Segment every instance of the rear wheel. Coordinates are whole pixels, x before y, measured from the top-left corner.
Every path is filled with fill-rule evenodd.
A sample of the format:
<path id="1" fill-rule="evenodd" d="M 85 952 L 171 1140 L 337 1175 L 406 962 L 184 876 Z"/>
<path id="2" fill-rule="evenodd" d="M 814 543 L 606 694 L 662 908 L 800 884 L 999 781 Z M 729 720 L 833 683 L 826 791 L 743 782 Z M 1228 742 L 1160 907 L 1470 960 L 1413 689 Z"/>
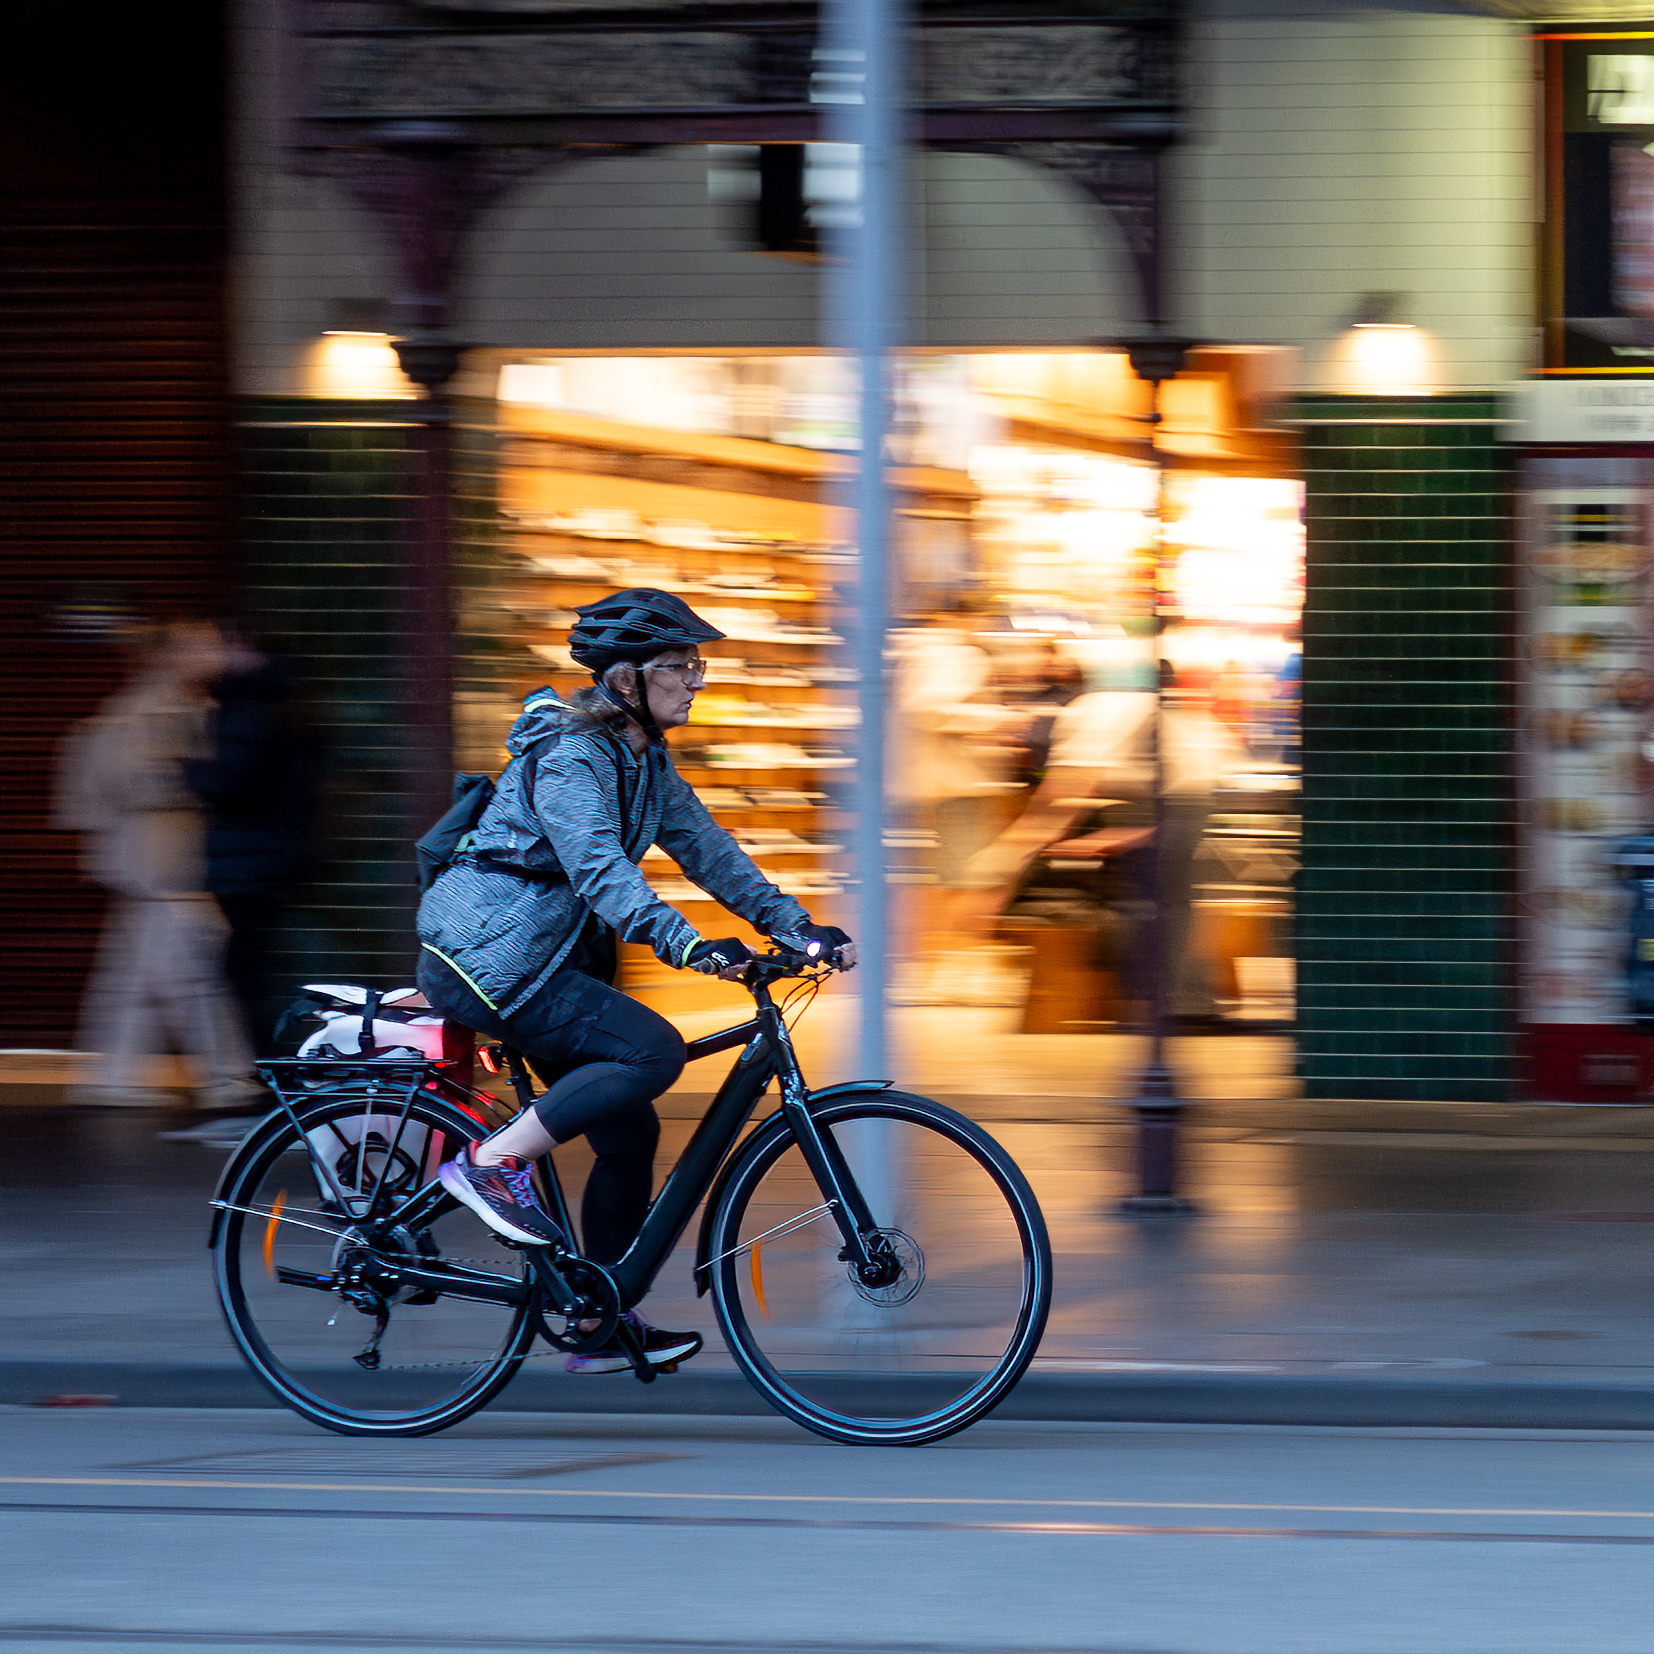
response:
<path id="1" fill-rule="evenodd" d="M 247 1143 L 220 1198 L 238 1210 L 223 1212 L 215 1248 L 215 1279 L 230 1332 L 251 1366 L 283 1402 L 320 1425 L 347 1434 L 394 1436 L 424 1434 L 456 1423 L 493 1398 L 512 1378 L 536 1335 L 525 1299 L 516 1305 L 463 1298 L 398 1281 L 398 1266 L 445 1261 L 515 1290 L 528 1282 L 528 1263 L 467 1209 L 444 1197 L 433 1217 L 387 1232 L 361 1222 L 376 1186 L 381 1192 L 377 1212 L 424 1187 L 460 1145 L 482 1135 L 482 1128 L 461 1110 L 421 1092 L 403 1117 L 403 1096 L 346 1083 L 297 1105 L 298 1130 L 285 1116 L 272 1116 Z"/>
<path id="2" fill-rule="evenodd" d="M 855 1444 L 922 1443 L 948 1435 L 984 1416 L 1012 1389 L 1037 1350 L 1050 1305 L 1051 1257 L 1043 1217 L 1023 1175 L 1001 1146 L 966 1118 L 927 1099 L 871 1089 L 811 1107 L 816 1123 L 844 1150 L 878 1227 L 874 1248 L 885 1266 L 876 1281 L 861 1281 L 843 1258 L 842 1236 L 781 1115 L 758 1130 L 739 1154 L 718 1201 L 710 1231 L 711 1286 L 722 1333 L 742 1371 L 779 1410 L 820 1434 Z"/>

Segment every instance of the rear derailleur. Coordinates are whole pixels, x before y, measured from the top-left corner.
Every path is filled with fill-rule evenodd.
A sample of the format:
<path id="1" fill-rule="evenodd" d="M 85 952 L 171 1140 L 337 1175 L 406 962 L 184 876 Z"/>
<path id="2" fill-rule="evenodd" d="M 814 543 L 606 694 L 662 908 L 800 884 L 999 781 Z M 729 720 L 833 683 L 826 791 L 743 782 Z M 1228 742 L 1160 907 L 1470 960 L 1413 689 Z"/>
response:
<path id="1" fill-rule="evenodd" d="M 345 1255 L 335 1267 L 335 1290 L 340 1298 L 362 1314 L 375 1318 L 375 1328 L 365 1347 L 351 1358 L 366 1371 L 376 1371 L 381 1365 L 380 1344 L 389 1325 L 391 1300 L 369 1276 L 367 1255 Z"/>

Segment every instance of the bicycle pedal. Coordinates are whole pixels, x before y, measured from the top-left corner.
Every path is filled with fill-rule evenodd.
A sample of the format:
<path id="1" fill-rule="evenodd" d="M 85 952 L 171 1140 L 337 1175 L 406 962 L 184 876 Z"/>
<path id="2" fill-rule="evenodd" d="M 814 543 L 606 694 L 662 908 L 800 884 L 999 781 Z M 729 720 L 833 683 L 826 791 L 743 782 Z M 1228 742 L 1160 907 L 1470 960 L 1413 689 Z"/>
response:
<path id="1" fill-rule="evenodd" d="M 643 1342 L 632 1326 L 622 1319 L 616 1328 L 615 1341 L 629 1361 L 634 1375 L 640 1383 L 648 1384 L 653 1382 L 658 1369 L 648 1361 Z"/>

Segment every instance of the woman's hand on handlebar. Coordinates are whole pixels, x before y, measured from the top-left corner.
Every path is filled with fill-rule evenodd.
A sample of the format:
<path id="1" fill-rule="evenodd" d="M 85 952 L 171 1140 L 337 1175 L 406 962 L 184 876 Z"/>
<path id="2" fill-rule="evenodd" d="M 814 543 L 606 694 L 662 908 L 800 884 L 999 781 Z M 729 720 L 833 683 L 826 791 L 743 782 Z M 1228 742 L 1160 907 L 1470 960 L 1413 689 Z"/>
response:
<path id="1" fill-rule="evenodd" d="M 836 926 L 823 926 L 812 923 L 803 927 L 796 933 L 775 936 L 771 939 L 782 946 L 803 954 L 806 960 L 813 964 L 829 964 L 844 972 L 853 969 L 856 963 L 856 947 L 848 933 Z"/>
<path id="2" fill-rule="evenodd" d="M 748 945 L 736 937 L 698 942 L 684 961 L 685 967 L 729 981 L 745 981 L 755 961 L 782 968 L 782 974 L 796 974 L 797 967 L 848 970 L 856 966 L 856 948 L 848 934 L 838 927 L 811 924 L 794 933 L 773 935 L 779 953 L 759 957 Z"/>
<path id="3" fill-rule="evenodd" d="M 687 968 L 725 980 L 735 981 L 743 979 L 746 969 L 757 957 L 748 945 L 735 937 L 710 941 L 704 940 L 696 944 L 684 961 Z"/>

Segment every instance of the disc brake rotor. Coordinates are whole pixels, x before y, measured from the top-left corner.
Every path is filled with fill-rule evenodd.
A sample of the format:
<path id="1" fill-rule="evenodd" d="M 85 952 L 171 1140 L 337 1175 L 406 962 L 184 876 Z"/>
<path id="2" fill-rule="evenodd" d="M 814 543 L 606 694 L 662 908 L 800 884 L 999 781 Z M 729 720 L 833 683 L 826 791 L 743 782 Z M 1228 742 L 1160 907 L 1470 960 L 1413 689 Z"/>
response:
<path id="1" fill-rule="evenodd" d="M 886 1228 L 876 1232 L 870 1249 L 877 1257 L 880 1253 L 898 1268 L 894 1278 L 878 1285 L 871 1285 L 861 1280 L 852 1264 L 848 1271 L 850 1283 L 859 1296 L 868 1302 L 883 1307 L 897 1307 L 910 1301 L 922 1287 L 925 1274 L 924 1253 L 910 1235 L 897 1228 Z"/>

